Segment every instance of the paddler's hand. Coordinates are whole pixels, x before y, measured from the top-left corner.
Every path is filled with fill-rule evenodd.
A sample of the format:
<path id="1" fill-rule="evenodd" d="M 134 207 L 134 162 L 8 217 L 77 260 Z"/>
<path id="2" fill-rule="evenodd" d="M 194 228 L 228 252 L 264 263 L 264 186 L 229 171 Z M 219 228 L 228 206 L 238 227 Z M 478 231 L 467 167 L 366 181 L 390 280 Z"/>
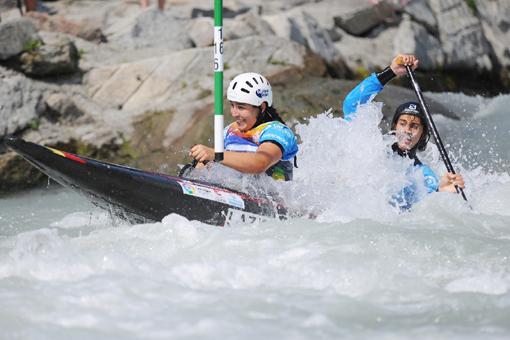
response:
<path id="1" fill-rule="evenodd" d="M 412 55 L 398 54 L 393 60 L 390 66 L 390 67 L 394 73 L 398 76 L 407 74 L 407 71 L 406 66 L 411 66 L 411 67 L 413 71 L 418 67 L 418 62 L 420 61 L 415 59 L 414 55 Z"/>
<path id="2" fill-rule="evenodd" d="M 441 180 L 439 186 L 438 191 L 443 192 L 457 193 L 455 186 L 460 187 L 458 188 L 464 189 L 465 186 L 465 182 L 461 174 L 446 173 Z"/>
<path id="3" fill-rule="evenodd" d="M 211 161 L 214 160 L 215 154 L 214 149 L 205 146 L 200 144 L 196 144 L 191 148 L 190 155 L 194 158 L 199 162 Z"/>

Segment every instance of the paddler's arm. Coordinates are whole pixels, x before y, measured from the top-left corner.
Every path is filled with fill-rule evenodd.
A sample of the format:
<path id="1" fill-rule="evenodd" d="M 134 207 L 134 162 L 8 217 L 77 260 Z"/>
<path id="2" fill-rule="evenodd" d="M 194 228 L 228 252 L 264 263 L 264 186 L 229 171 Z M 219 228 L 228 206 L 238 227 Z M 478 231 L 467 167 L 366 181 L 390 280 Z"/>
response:
<path id="1" fill-rule="evenodd" d="M 343 106 L 344 118 L 349 121 L 353 121 L 357 108 L 358 104 L 364 104 L 369 100 L 371 96 L 380 92 L 387 83 L 396 77 L 407 73 L 406 65 L 412 66 L 413 71 L 418 67 L 418 62 L 413 55 L 398 54 L 392 61 L 390 65 L 382 71 L 374 73 L 368 77 L 354 89 L 350 92 L 344 101 Z M 396 64 L 398 59 L 401 64 Z"/>
<path id="2" fill-rule="evenodd" d="M 259 174 L 263 173 L 282 158 L 283 153 L 279 146 L 270 142 L 265 142 L 260 145 L 255 153 L 241 152 L 224 151 L 224 158 L 221 164 L 230 167 L 243 173 L 252 174 Z M 215 154 L 214 149 L 201 145 L 194 145 L 191 149 L 190 155 L 200 162 L 210 161 L 214 160 Z"/>

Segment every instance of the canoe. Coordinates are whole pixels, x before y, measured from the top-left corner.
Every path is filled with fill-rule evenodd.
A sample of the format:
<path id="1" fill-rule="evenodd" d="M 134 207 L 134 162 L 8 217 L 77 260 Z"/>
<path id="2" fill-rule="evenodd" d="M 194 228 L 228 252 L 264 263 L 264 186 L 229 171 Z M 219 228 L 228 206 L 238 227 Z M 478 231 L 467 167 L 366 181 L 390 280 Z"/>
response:
<path id="1" fill-rule="evenodd" d="M 285 219 L 288 211 L 283 205 L 268 197 L 251 197 L 245 193 L 200 181 L 122 166 L 83 157 L 30 142 L 18 137 L 9 135 L 4 140 L 9 147 L 41 171 L 57 182 L 87 198 L 95 205 L 108 211 L 112 214 L 131 223 L 140 223 L 160 221 L 166 216 L 173 213 L 183 216 L 190 220 L 194 220 L 217 226 L 234 225 L 240 223 L 256 223 L 269 219 Z"/>

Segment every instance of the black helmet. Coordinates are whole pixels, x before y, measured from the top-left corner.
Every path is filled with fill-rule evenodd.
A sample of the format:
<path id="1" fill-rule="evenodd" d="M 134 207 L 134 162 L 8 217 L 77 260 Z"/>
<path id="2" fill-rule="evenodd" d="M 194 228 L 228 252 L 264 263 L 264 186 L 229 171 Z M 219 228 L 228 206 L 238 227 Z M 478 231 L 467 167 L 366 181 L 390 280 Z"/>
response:
<path id="1" fill-rule="evenodd" d="M 420 118 L 421 123 L 423 127 L 423 133 L 418 144 L 414 147 L 421 151 L 423 151 L 426 147 L 426 145 L 430 137 L 430 133 L 428 123 L 426 119 L 421 106 L 418 102 L 409 101 L 400 105 L 397 109 L 393 118 L 392 123 L 392 130 L 394 130 L 399 119 L 403 115 L 411 115 Z"/>

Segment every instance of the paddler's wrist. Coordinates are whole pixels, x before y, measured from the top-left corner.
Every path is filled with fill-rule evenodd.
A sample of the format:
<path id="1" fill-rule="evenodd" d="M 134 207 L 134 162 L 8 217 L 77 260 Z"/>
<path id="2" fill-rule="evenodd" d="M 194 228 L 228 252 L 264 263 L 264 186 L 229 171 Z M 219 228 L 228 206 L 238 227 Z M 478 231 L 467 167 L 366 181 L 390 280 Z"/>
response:
<path id="1" fill-rule="evenodd" d="M 375 74 L 382 86 L 386 85 L 386 84 L 397 76 L 390 66 L 388 66 L 388 67 L 381 71 L 380 72 L 376 72 Z"/>

